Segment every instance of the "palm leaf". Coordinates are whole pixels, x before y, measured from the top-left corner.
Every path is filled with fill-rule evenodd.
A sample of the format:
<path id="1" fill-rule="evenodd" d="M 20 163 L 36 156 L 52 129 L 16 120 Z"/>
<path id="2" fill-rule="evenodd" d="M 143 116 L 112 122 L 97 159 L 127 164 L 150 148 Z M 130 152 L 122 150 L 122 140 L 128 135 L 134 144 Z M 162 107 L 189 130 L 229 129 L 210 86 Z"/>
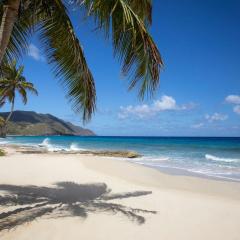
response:
<path id="1" fill-rule="evenodd" d="M 38 16 L 36 13 L 37 9 L 35 5 L 36 4 L 28 4 L 28 5 L 27 9 L 24 4 L 21 4 L 17 21 L 15 22 L 8 47 L 5 54 L 3 61 L 7 64 L 8 62 L 12 62 L 14 59 L 18 59 L 20 57 L 28 51 L 28 41 L 32 34 L 34 30 L 34 27 L 38 20 Z M 0 5 L 0 19 L 2 19 L 3 9 L 3 2 L 1 2 Z"/>
<path id="2" fill-rule="evenodd" d="M 11 62 L 6 64 L 7 63 L 2 63 L 1 67 L 2 71 L 0 77 L 0 106 L 1 106 L 8 101 L 13 104 L 16 93 L 17 92 L 19 93 L 25 105 L 27 102 L 27 91 L 37 95 L 38 93 L 34 86 L 31 82 L 27 82 L 25 78 L 22 74 L 23 74 L 24 67 L 20 66 L 18 67 L 16 62 L 15 60 Z"/>
<path id="3" fill-rule="evenodd" d="M 20 85 L 20 87 L 26 90 L 27 90 L 33 94 L 38 95 L 38 92 L 35 88 L 33 84 L 29 82 L 21 81 L 19 85 Z"/>
<path id="4" fill-rule="evenodd" d="M 96 96 L 94 80 L 88 66 L 78 39 L 75 34 L 72 24 L 68 16 L 66 8 L 61 1 L 55 0 L 53 1 L 39 0 L 41 3 L 39 9 L 39 14 L 42 18 L 37 30 L 40 31 L 40 38 L 49 63 L 53 65 L 53 70 L 57 78 L 59 78 L 67 93 L 67 97 L 72 105 L 74 111 L 78 113 L 83 112 L 83 120 L 89 120 L 95 109 Z"/>
<path id="5" fill-rule="evenodd" d="M 18 85 L 18 90 L 19 94 L 21 97 L 24 104 L 25 106 L 27 102 L 27 93 L 25 89 L 23 88 L 25 87 L 19 86 Z"/>
<path id="6" fill-rule="evenodd" d="M 131 8 L 138 17 L 148 26 L 152 24 L 152 0 L 130 0 L 132 1 L 128 1 L 128 3 Z"/>
<path id="7" fill-rule="evenodd" d="M 56 76 L 60 78 L 67 93 L 67 97 L 71 103 L 75 112 L 83 111 L 83 119 L 88 121 L 94 111 L 96 98 L 95 87 L 92 75 L 87 65 L 82 49 L 78 40 L 74 33 L 73 27 L 69 18 L 65 7 L 62 0 L 57 0 L 50 1 L 46 0 L 36 0 L 34 1 L 22 1 L 28 4 L 21 7 L 20 11 L 19 18 L 14 27 L 12 36 L 8 48 L 5 59 L 6 62 L 18 57 L 25 53 L 28 47 L 28 40 L 34 30 L 40 31 L 41 38 L 49 63 L 53 65 L 53 69 Z M 0 4 L 0 14 L 1 16 L 2 8 Z"/>
<path id="8" fill-rule="evenodd" d="M 139 95 L 142 99 L 146 93 L 152 95 L 159 85 L 159 74 L 163 64 L 161 56 L 154 42 L 147 29 L 147 27 L 151 22 L 151 1 L 143 0 L 138 1 L 136 0 L 110 0 L 106 1 L 98 0 L 75 0 L 74 3 L 79 5 L 85 9 L 87 13 L 93 16 L 98 27 L 104 31 L 107 37 L 112 36 L 112 41 L 114 49 L 114 55 L 117 56 L 122 65 L 122 71 L 125 76 L 130 75 L 130 82 L 129 89 L 131 89 L 138 85 L 139 91 Z"/>
<path id="9" fill-rule="evenodd" d="M 59 0 L 47 1 L 49 0 L 35 0 L 33 1 L 23 1 L 19 13 L 19 18 L 14 27 L 12 36 L 5 57 L 5 61 L 9 61 L 10 59 L 17 58 L 27 51 L 28 44 L 28 40 L 34 30 L 39 30 L 41 38 L 48 60 L 53 66 L 55 75 L 60 78 L 66 90 L 68 98 L 76 112 L 83 111 L 83 119 L 88 120 L 94 111 L 96 98 L 95 87 L 92 75 L 87 65 L 82 49 L 78 40 L 74 33 L 74 30 L 65 7 L 65 1 Z M 124 75 L 128 74 L 131 78 L 129 88 L 130 89 L 138 85 L 139 89 L 139 94 L 142 98 L 146 92 L 152 94 L 159 84 L 159 73 L 163 63 L 160 54 L 147 29 L 151 23 L 152 17 L 152 0 L 146 0 L 71 0 L 76 4 L 81 5 L 88 13 L 94 17 L 98 27 L 105 32 L 108 38 L 111 34 L 114 49 L 114 53 L 119 59 L 122 64 L 122 71 Z M 1 0 L 0 7 L 0 17 L 1 17 L 3 3 Z"/>

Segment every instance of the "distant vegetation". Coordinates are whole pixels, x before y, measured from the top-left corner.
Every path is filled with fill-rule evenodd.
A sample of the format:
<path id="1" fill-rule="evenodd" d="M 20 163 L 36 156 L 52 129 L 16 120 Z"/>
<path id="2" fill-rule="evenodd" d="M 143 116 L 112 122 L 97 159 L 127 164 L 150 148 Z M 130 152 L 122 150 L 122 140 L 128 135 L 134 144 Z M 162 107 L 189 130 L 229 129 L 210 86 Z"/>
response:
<path id="1" fill-rule="evenodd" d="M 72 135 L 89 136 L 96 135 L 91 130 L 85 129 L 60 119 L 52 115 L 48 114 L 40 114 L 35 112 L 29 111 L 14 111 L 12 115 L 11 120 L 8 124 L 8 134 L 11 135 Z M 9 115 L 9 112 L 3 112 L 5 113 L 0 113 L 0 117 L 4 118 Z"/>

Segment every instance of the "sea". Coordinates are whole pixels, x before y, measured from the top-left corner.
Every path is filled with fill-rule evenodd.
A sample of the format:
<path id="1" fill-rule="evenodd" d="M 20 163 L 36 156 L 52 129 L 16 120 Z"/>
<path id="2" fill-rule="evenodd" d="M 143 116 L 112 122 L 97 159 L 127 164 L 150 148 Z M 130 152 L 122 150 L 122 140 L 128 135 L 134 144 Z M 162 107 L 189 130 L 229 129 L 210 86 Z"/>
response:
<path id="1" fill-rule="evenodd" d="M 174 174 L 185 175 L 193 175 L 224 180 L 236 181 L 240 181 L 240 137 L 128 137 L 90 136 L 86 137 L 78 136 L 15 136 L 0 140 L 0 144 L 15 144 L 27 146 L 41 147 L 45 147 L 50 151 L 73 151 L 96 150 L 107 150 L 112 151 L 116 150 L 133 151 L 140 153 L 142 157 L 133 159 L 115 158 L 115 160 L 129 161 Z"/>

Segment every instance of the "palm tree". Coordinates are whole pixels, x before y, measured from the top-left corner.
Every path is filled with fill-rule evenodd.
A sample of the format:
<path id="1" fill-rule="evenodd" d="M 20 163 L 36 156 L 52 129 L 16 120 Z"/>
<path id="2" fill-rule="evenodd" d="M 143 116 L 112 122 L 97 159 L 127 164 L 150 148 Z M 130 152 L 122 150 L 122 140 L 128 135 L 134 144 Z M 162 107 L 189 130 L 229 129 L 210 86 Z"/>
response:
<path id="1" fill-rule="evenodd" d="M 18 69 L 17 66 L 16 61 L 12 61 L 11 63 L 7 64 L 2 64 L 0 77 L 1 75 L 0 84 L 0 105 L 4 104 L 8 101 L 11 105 L 11 109 L 8 116 L 7 117 L 1 125 L 1 134 L 3 137 L 7 135 L 6 134 L 7 129 L 6 128 L 9 121 L 13 113 L 15 101 L 16 93 L 18 93 L 21 97 L 24 104 L 28 103 L 27 102 L 27 91 L 37 95 L 38 93 L 34 86 L 31 82 L 27 82 L 25 78 L 22 74 L 23 74 L 24 67 L 22 66 L 21 65 Z"/>
<path id="2" fill-rule="evenodd" d="M 111 39 L 115 55 L 119 60 L 122 65 L 122 71 L 125 76 L 129 74 L 131 76 L 129 86 L 129 90 L 137 86 L 139 90 L 139 97 L 143 98 L 147 92 L 151 97 L 158 86 L 160 70 L 163 64 L 160 54 L 148 30 L 152 22 L 152 0 L 73 0 L 69 1 L 63 0 L 2 0 L 0 4 L 0 19 L 2 19 L 0 29 L 0 63 L 20 56 L 27 50 L 29 37 L 35 32 L 39 33 L 41 42 L 48 62 L 53 65 L 54 72 L 64 86 L 67 92 L 67 96 L 75 112 L 83 112 L 83 120 L 89 120 L 95 109 L 96 95 L 94 80 L 88 66 L 79 40 L 76 36 L 70 19 L 68 14 L 68 10 L 77 9 L 87 18 L 93 18 L 96 24 L 97 29 L 101 30 L 105 33 L 106 39 Z"/>

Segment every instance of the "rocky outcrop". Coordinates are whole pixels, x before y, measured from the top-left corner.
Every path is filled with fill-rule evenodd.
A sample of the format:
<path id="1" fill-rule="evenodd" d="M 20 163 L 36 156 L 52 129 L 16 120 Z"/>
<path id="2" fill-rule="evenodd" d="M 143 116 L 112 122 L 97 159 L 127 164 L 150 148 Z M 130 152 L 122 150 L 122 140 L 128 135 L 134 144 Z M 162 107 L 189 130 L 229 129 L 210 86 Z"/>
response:
<path id="1" fill-rule="evenodd" d="M 73 154 L 79 154 L 86 155 L 101 156 L 112 157 L 131 158 L 137 158 L 142 156 L 142 155 L 136 152 L 132 151 L 97 151 L 91 150 L 75 151 L 71 151 L 61 150 L 50 152 L 44 147 L 25 147 L 21 146 L 21 147 L 16 145 L 12 145 L 17 151 L 25 154 L 39 154 L 50 153 Z"/>

